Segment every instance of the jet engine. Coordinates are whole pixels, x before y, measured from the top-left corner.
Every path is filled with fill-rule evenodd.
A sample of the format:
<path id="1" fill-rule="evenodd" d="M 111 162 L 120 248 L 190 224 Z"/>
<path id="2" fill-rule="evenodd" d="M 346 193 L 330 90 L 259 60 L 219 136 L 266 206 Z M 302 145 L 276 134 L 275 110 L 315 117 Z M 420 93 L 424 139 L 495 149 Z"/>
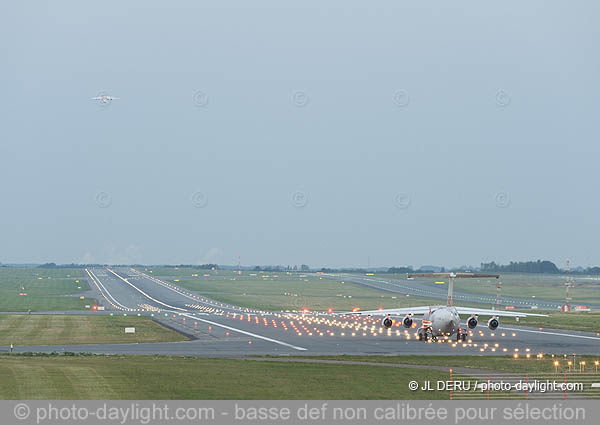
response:
<path id="1" fill-rule="evenodd" d="M 383 326 L 387 329 L 391 328 L 393 325 L 393 320 L 388 316 L 389 317 L 385 317 L 382 321 L 382 326 Z"/>
<path id="2" fill-rule="evenodd" d="M 408 316 L 406 316 L 403 320 L 403 326 L 406 328 L 411 328 L 413 321 L 412 317 Z"/>
<path id="3" fill-rule="evenodd" d="M 474 329 L 477 325 L 478 324 L 477 317 L 475 316 L 471 316 L 467 321 L 467 325 L 469 329 Z"/>
<path id="4" fill-rule="evenodd" d="M 499 322 L 497 318 L 493 317 L 488 321 L 488 328 L 493 331 L 494 330 L 496 330 L 499 325 Z"/>

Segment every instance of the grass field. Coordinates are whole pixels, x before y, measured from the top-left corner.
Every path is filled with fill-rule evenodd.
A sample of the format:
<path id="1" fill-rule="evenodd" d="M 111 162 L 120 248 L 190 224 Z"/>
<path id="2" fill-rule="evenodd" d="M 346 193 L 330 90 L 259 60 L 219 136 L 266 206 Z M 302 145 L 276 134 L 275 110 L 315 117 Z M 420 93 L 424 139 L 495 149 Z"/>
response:
<path id="1" fill-rule="evenodd" d="M 521 373 L 554 373 L 557 369 L 559 374 L 566 372 L 576 374 L 580 366 L 569 371 L 568 361 L 573 361 L 573 356 L 556 356 L 546 355 L 539 360 L 533 353 L 530 360 L 522 356 L 517 359 L 510 356 L 404 356 L 384 356 L 370 355 L 366 356 L 354 355 L 324 356 L 294 356 L 300 358 L 345 361 L 359 361 L 364 362 L 421 365 L 442 366 L 450 368 L 461 368 L 484 369 L 504 372 Z M 576 365 L 581 361 L 586 361 L 585 372 L 595 372 L 595 361 L 600 361 L 600 356 L 576 356 L 575 361 Z M 558 369 L 554 365 L 555 360 L 559 362 Z"/>
<path id="2" fill-rule="evenodd" d="M 0 399 L 170 399 L 296 399 L 325 400 L 348 399 L 382 399 L 449 398 L 447 393 L 410 392 L 407 387 L 408 382 L 414 379 L 423 380 L 444 380 L 448 378 L 448 372 L 367 366 L 312 364 L 289 362 L 265 362 L 231 359 L 192 358 L 159 356 L 74 356 L 32 357 L 4 355 L 0 357 Z"/>
<path id="3" fill-rule="evenodd" d="M 160 266 L 159 266 L 155 267 L 136 267 L 136 269 L 145 273 L 158 277 L 176 277 L 189 278 L 196 277 L 196 275 L 201 276 L 206 273 L 214 274 L 216 271 L 201 269 L 197 269 L 189 267 Z M 231 271 L 224 270 L 220 270 L 216 273 L 226 275 L 231 275 L 234 273 Z"/>
<path id="4" fill-rule="evenodd" d="M 357 306 L 363 310 L 381 308 L 398 308 L 422 305 L 437 305 L 443 300 L 393 294 L 346 281 L 321 278 L 315 275 L 298 273 L 279 273 L 243 272 L 241 276 L 232 271 L 199 271 L 194 269 L 161 267 L 152 269 L 157 277 L 170 277 L 170 282 L 205 295 L 210 298 L 237 305 L 266 310 L 299 310 L 305 308 L 316 311 L 325 311 L 331 308 L 335 311 L 350 310 Z M 539 313 L 550 314 L 548 318 L 522 318 L 518 324 L 512 319 L 504 318 L 501 322 L 515 325 L 594 332 L 600 332 L 600 313 L 578 313 L 564 314 L 559 312 L 535 311 Z M 537 275 L 531 275 L 532 282 L 547 282 Z M 463 306 L 468 306 L 489 308 L 491 306 L 460 303 Z M 474 288 L 482 288 L 483 282 L 470 285 Z M 488 318 L 482 316 L 479 322 L 484 323 Z M 151 269 L 140 269 L 146 273 Z M 519 296 L 518 287 L 514 295 Z M 399 275 L 391 275 L 397 278 L 404 277 Z M 461 285 L 468 280 L 460 281 Z"/>
<path id="5" fill-rule="evenodd" d="M 500 280 L 502 283 L 502 296 L 529 298 L 537 298 L 558 301 L 563 301 L 565 298 L 565 276 L 557 275 L 515 274 L 502 274 Z M 572 304 L 600 303 L 600 281 L 595 278 L 583 276 L 574 276 L 575 286 L 569 290 L 569 295 L 572 299 Z M 464 281 L 460 281 L 460 288 L 466 291 L 491 295 L 495 295 L 496 291 L 496 282 L 489 282 L 485 280 L 476 281 L 476 280 L 465 279 Z"/>
<path id="6" fill-rule="evenodd" d="M 600 313 L 594 312 L 569 313 L 551 312 L 544 312 L 550 316 L 548 317 L 532 317 L 520 318 L 519 325 L 545 328 L 575 330 L 600 333 Z"/>
<path id="7" fill-rule="evenodd" d="M 54 315 L 0 315 L 0 345 L 7 346 L 11 344 L 18 345 L 54 345 L 116 343 L 129 343 L 175 341 L 187 340 L 184 336 L 166 328 L 146 317 L 127 316 Z M 136 334 L 124 334 L 124 327 L 136 327 Z"/>
<path id="8" fill-rule="evenodd" d="M 501 295 L 506 297 L 535 298 L 557 301 L 565 301 L 565 285 L 566 277 L 562 275 L 504 273 L 500 275 L 501 286 Z M 580 304 L 595 303 L 600 304 L 600 276 L 583 276 L 577 275 L 572 277 L 575 283 L 575 288 L 571 288 L 569 294 L 572 299 L 572 304 Z M 486 279 L 457 279 L 454 289 L 475 294 L 483 294 L 495 297 L 497 280 L 485 278 Z M 405 280 L 407 275 L 401 274 L 377 274 L 382 279 L 389 278 Z M 432 288 L 436 286 L 434 282 L 437 279 L 420 279 L 425 282 L 429 282 Z"/>
<path id="9" fill-rule="evenodd" d="M 300 273 L 276 273 L 244 272 L 241 276 L 229 271 L 219 271 L 218 273 L 210 272 L 208 278 L 199 273 L 199 277 L 171 279 L 173 283 L 220 301 L 252 308 L 266 310 L 300 310 L 304 308 L 317 311 L 326 311 L 331 308 L 336 311 L 348 311 L 356 307 L 367 309 L 405 307 L 433 303 L 430 299 L 394 294 L 353 283 L 322 278 L 314 275 L 304 275 Z M 170 273 L 163 269 L 162 273 Z"/>
<path id="10" fill-rule="evenodd" d="M 13 311 L 42 310 L 46 311 L 57 310 L 84 310 L 85 306 L 97 303 L 96 299 L 80 299 L 79 295 L 90 289 L 82 269 L 52 269 L 30 268 L 13 268 L 1 267 L 0 272 L 0 311 Z"/>

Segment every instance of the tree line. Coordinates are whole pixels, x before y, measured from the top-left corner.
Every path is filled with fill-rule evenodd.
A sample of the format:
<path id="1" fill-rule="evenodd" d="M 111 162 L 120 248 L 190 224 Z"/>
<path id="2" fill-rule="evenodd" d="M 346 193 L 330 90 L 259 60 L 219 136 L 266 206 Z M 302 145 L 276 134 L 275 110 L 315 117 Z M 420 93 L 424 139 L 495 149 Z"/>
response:
<path id="1" fill-rule="evenodd" d="M 538 260 L 536 261 L 516 262 L 512 261 L 505 265 L 498 264 L 493 261 L 489 263 L 481 263 L 481 268 L 479 269 L 483 272 L 495 272 L 524 273 L 560 274 L 564 274 L 566 271 L 557 267 L 553 262 L 546 260 Z M 585 275 L 596 275 L 600 274 L 600 267 L 596 266 L 591 267 L 571 269 L 569 272 L 572 274 Z"/>

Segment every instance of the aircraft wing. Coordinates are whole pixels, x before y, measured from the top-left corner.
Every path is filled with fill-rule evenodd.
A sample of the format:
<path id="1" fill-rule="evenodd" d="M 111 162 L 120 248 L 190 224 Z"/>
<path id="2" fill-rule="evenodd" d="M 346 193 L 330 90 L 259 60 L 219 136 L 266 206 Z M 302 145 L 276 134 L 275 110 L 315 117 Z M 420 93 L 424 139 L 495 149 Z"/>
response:
<path id="1" fill-rule="evenodd" d="M 408 273 L 407 278 L 422 277 L 456 278 L 494 278 L 498 279 L 500 275 L 496 274 L 473 273 L 469 272 L 459 272 L 455 273 L 441 272 L 437 273 L 431 272 L 433 273 Z"/>
<path id="2" fill-rule="evenodd" d="M 464 307 L 459 307 L 455 306 L 455 308 L 459 314 L 466 315 L 485 315 L 502 317 L 525 317 L 529 316 L 544 317 L 548 317 L 548 315 L 544 314 L 525 313 L 516 311 L 497 310 L 489 309 L 484 309 Z"/>
<path id="3" fill-rule="evenodd" d="M 392 309 L 370 310 L 360 311 L 362 310 L 340 313 L 343 314 L 366 315 L 373 316 L 380 316 L 403 317 L 407 315 L 422 315 L 441 307 L 439 306 L 418 306 L 414 307 Z M 542 317 L 548 317 L 548 315 L 542 314 L 527 313 L 515 311 L 498 310 L 462 307 L 455 306 L 456 311 L 461 315 L 479 315 L 486 316 L 509 317 L 525 317 L 529 316 Z"/>
<path id="4" fill-rule="evenodd" d="M 392 309 L 370 310 L 363 311 L 359 310 L 350 312 L 345 312 L 340 314 L 350 314 L 359 315 L 380 316 L 403 317 L 407 315 L 422 315 L 429 312 L 438 307 L 426 306 L 420 306 L 414 307 Z"/>
<path id="5" fill-rule="evenodd" d="M 119 100 L 119 98 L 118 97 L 106 96 L 99 96 L 89 99 L 92 100 Z"/>

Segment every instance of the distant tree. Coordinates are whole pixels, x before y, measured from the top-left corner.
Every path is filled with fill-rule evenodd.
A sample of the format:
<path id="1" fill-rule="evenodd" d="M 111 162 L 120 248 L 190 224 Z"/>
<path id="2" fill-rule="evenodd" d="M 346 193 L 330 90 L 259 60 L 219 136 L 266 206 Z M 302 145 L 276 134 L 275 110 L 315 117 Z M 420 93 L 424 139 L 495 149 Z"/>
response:
<path id="1" fill-rule="evenodd" d="M 411 268 L 413 267 L 390 267 L 387 271 L 387 273 L 401 274 L 404 273 L 411 273 L 415 271 Z"/>
<path id="2" fill-rule="evenodd" d="M 194 268 L 202 270 L 210 270 L 215 269 L 219 266 L 216 264 L 203 264 L 199 265 L 193 266 Z"/>
<path id="3" fill-rule="evenodd" d="M 310 269 L 309 265 L 303 264 L 300 266 L 300 270 L 303 271 L 309 271 Z"/>
<path id="4" fill-rule="evenodd" d="M 596 275 L 600 275 L 600 267 L 596 266 L 592 267 L 590 267 L 585 270 L 586 275 L 587 274 Z"/>
<path id="5" fill-rule="evenodd" d="M 545 260 L 536 260 L 538 261 L 516 262 L 511 261 L 508 265 L 499 265 L 494 262 L 486 263 L 481 263 L 481 272 L 499 272 L 522 273 L 532 273 L 555 274 L 563 273 L 553 262 Z"/>
<path id="6" fill-rule="evenodd" d="M 360 268 L 343 268 L 338 270 L 338 271 L 344 273 L 366 273 L 367 271 L 366 269 Z"/>

